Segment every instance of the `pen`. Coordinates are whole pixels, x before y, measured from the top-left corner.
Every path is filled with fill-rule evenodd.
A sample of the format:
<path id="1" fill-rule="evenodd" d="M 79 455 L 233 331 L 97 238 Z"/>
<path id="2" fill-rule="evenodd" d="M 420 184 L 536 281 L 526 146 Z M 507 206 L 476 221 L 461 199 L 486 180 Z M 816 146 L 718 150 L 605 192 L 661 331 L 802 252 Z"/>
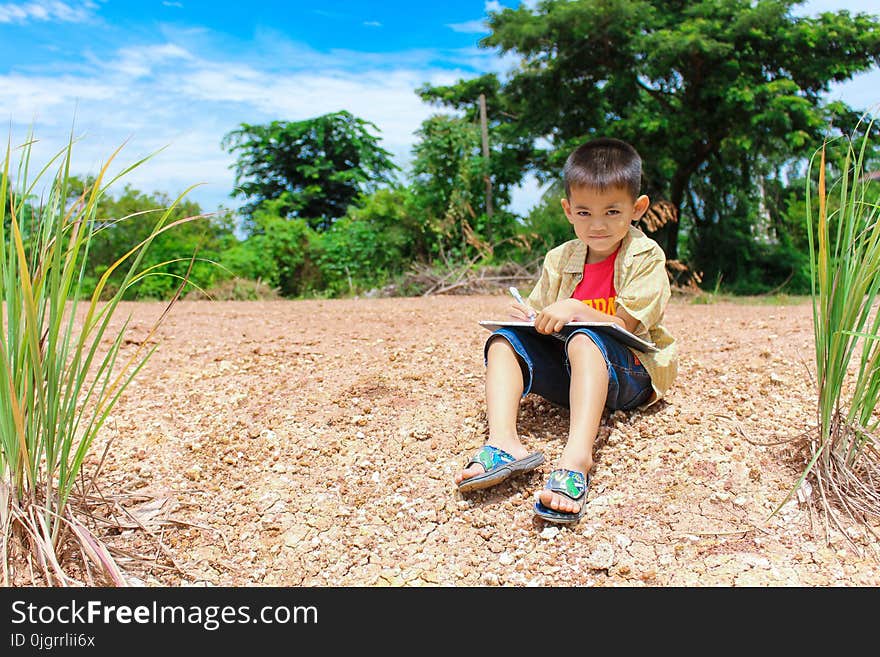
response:
<path id="1" fill-rule="evenodd" d="M 535 319 L 536 315 L 533 310 L 530 309 L 521 296 L 517 288 L 512 285 L 509 289 L 511 294 L 515 299 L 520 304 L 529 308 L 529 313 L 530 319 Z"/>

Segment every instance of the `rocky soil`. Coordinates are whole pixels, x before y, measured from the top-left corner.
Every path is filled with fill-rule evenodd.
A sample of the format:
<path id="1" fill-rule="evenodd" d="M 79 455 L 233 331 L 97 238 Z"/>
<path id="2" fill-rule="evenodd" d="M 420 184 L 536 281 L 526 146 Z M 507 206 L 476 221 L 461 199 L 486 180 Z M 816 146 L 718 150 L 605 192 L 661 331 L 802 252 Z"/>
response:
<path id="1" fill-rule="evenodd" d="M 451 479 L 485 438 L 482 345 L 489 334 L 476 321 L 504 317 L 506 296 L 240 302 L 184 301 L 175 306 L 155 337 L 159 349 L 121 398 L 85 469 L 93 472 L 107 441 L 111 442 L 98 481 L 107 504 L 95 510 L 114 524 L 96 526 L 134 584 L 181 586 L 866 586 L 880 585 L 879 543 L 859 527 L 827 528 L 812 491 L 803 487 L 784 504 L 805 465 L 799 436 L 816 422 L 810 305 L 693 304 L 689 299 L 674 298 L 665 322 L 680 342 L 680 376 L 667 399 L 648 410 L 607 416 L 598 442 L 587 516 L 576 526 L 548 525 L 532 516 L 532 498 L 562 450 L 569 412 L 529 395 L 521 402 L 520 431 L 528 448 L 544 450 L 548 461 L 537 471 L 463 498 Z M 164 307 L 156 303 L 124 304 L 118 317 L 133 313 L 129 354 Z"/>

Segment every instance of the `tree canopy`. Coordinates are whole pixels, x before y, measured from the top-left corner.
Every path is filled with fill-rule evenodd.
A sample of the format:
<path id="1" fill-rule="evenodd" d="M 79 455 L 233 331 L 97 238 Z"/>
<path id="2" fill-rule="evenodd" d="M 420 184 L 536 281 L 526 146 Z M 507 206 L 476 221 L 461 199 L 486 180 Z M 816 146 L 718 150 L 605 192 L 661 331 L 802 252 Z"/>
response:
<path id="1" fill-rule="evenodd" d="M 490 14 L 490 33 L 479 45 L 519 57 L 520 63 L 503 83 L 494 74 L 448 87 L 423 87 L 421 96 L 458 109 L 473 105 L 479 93 L 487 93 L 494 121 L 506 124 L 510 139 L 532 145 L 531 167 L 543 181 L 558 177 L 563 159 L 574 146 L 593 136 L 614 136 L 633 143 L 643 156 L 645 193 L 670 201 L 693 221 L 693 231 L 728 221 L 735 214 L 748 224 L 762 210 L 762 184 L 795 160 L 805 160 L 835 125 L 849 134 L 860 113 L 840 102 L 825 104 L 822 98 L 832 82 L 843 81 L 880 63 L 880 25 L 876 16 L 840 11 L 807 18 L 793 15 L 794 0 L 642 0 L 543 0 L 533 8 L 524 5 Z M 671 232 L 658 238 L 670 258 L 678 257 L 678 223 L 671 223 Z"/>
<path id="2" fill-rule="evenodd" d="M 378 130 L 376 126 L 344 110 L 301 121 L 274 121 L 266 125 L 241 124 L 239 128 L 225 135 L 221 144 L 229 153 L 236 154 L 234 195 L 248 200 L 241 210 L 252 229 L 254 212 L 265 201 L 278 201 L 272 207 L 284 217 L 305 219 L 312 228 L 324 230 L 345 214 L 346 209 L 360 194 L 370 192 L 382 184 L 392 182 L 391 174 L 399 168 L 390 160 L 390 153 L 381 148 L 377 138 L 370 130 Z"/>

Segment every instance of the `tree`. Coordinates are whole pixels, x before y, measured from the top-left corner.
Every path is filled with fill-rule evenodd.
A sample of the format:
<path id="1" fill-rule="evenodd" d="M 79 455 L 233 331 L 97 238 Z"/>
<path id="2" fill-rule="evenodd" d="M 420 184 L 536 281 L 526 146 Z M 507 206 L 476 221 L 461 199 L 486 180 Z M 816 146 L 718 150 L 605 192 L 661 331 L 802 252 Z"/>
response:
<path id="1" fill-rule="evenodd" d="M 285 218 L 303 218 L 315 230 L 326 230 L 338 218 L 342 217 L 350 204 L 361 194 L 373 191 L 381 184 L 391 182 L 391 174 L 399 168 L 390 160 L 390 154 L 378 145 L 378 140 L 367 128 L 377 130 L 376 126 L 345 111 L 341 111 L 298 122 L 274 121 L 267 125 L 243 124 L 223 137 L 221 145 L 232 154 L 237 154 L 234 196 L 249 199 L 241 210 L 250 228 L 255 229 L 253 214 L 264 201 L 279 201 L 273 207 Z"/>
<path id="2" fill-rule="evenodd" d="M 491 33 L 479 45 L 519 56 L 521 62 L 504 84 L 498 84 L 494 99 L 510 117 L 511 132 L 550 146 L 536 151 L 531 164 L 541 180 L 558 177 L 563 159 L 574 146 L 593 136 L 614 136 L 635 144 L 645 159 L 645 191 L 654 198 L 666 198 L 691 218 L 698 239 L 701 226 L 725 221 L 732 203 L 737 214 L 753 221 L 761 206 L 761 181 L 793 160 L 805 160 L 826 134 L 831 123 L 848 133 L 857 122 L 858 113 L 841 103 L 826 106 L 821 100 L 830 83 L 843 81 L 880 63 L 880 24 L 876 16 L 841 11 L 808 18 L 791 15 L 795 0 L 642 0 L 543 0 L 533 10 L 525 6 L 490 14 Z M 423 89 L 451 107 L 476 100 L 476 93 L 493 90 L 493 82 L 483 79 L 461 82 L 454 88 Z M 658 239 L 670 258 L 678 258 L 678 225 L 677 221 Z"/>
<path id="3" fill-rule="evenodd" d="M 210 284 L 223 273 L 220 269 L 204 260 L 217 258 L 220 251 L 235 240 L 231 217 L 222 215 L 197 221 L 183 222 L 155 235 L 143 261 L 144 269 L 157 265 L 156 273 L 163 272 L 161 276 L 147 276 L 125 293 L 126 298 L 169 298 L 174 292 L 189 269 L 191 256 L 195 253 L 197 258 L 189 275 L 191 283 L 201 286 Z M 95 211 L 96 231 L 91 238 L 85 275 L 95 280 L 134 246 L 150 236 L 165 209 L 172 205 L 172 199 L 164 192 L 144 193 L 127 184 L 115 197 L 106 191 L 97 201 Z M 77 204 L 84 191 L 92 188 L 96 178 L 70 176 L 68 180 L 68 205 Z M 186 217 L 194 217 L 202 214 L 199 204 L 183 199 L 175 206 L 166 223 L 171 224 Z M 114 294 L 125 273 L 118 270 L 110 277 L 106 294 Z"/>

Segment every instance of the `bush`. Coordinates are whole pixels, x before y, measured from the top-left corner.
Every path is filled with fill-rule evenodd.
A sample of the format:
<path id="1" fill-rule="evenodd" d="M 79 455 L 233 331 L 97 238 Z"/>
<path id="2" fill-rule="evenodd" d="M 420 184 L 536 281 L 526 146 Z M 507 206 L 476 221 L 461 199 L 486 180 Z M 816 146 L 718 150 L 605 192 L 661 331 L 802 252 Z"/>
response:
<path id="1" fill-rule="evenodd" d="M 203 290 L 195 289 L 184 296 L 186 300 L 202 300 L 207 299 L 219 301 L 250 301 L 273 300 L 280 298 L 279 291 L 258 280 L 253 280 L 236 277 L 222 281 L 215 285 Z"/>

